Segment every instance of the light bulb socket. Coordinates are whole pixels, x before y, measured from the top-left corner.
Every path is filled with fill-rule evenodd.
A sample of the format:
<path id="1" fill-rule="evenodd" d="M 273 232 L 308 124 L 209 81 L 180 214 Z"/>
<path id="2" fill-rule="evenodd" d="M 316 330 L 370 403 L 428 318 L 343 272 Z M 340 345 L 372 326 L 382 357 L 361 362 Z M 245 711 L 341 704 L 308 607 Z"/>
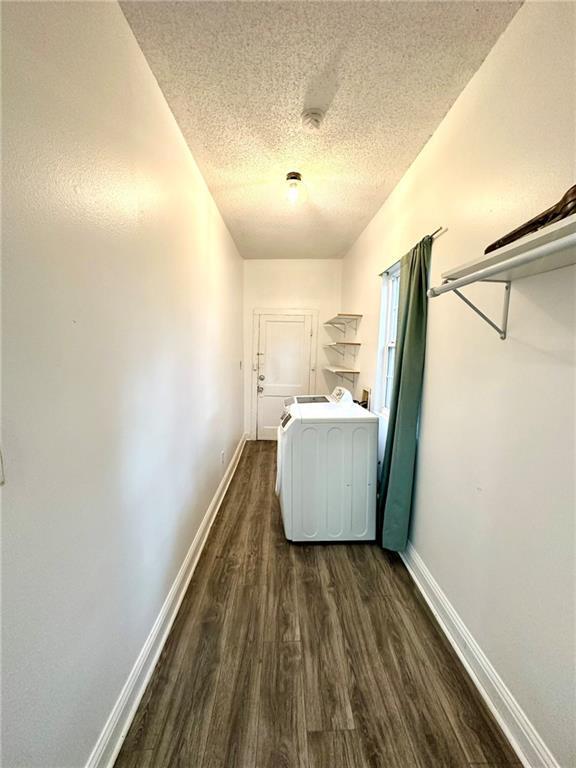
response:
<path id="1" fill-rule="evenodd" d="M 286 181 L 296 180 L 297 181 L 302 181 L 302 177 L 301 173 L 297 172 L 288 172 L 286 176 Z"/>

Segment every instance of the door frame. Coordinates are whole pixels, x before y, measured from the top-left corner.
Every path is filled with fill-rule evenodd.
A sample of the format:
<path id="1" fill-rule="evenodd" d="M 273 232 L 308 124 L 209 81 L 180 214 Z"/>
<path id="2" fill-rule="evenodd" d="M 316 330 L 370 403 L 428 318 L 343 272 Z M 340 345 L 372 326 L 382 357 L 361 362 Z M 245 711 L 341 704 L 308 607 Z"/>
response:
<path id="1" fill-rule="evenodd" d="M 257 385 L 259 334 L 260 319 L 261 315 L 302 315 L 311 317 L 312 332 L 310 354 L 310 384 L 311 394 L 316 393 L 317 370 L 318 309 L 286 308 L 254 308 L 252 315 L 252 343 L 250 361 L 250 408 L 249 439 L 255 440 L 257 435 Z"/>

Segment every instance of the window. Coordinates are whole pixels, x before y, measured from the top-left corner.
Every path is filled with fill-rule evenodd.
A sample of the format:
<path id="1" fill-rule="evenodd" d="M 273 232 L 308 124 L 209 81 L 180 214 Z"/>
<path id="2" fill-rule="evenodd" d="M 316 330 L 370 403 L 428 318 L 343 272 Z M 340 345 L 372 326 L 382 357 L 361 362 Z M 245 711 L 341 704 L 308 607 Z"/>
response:
<path id="1" fill-rule="evenodd" d="M 379 353 L 379 369 L 380 411 L 388 411 L 390 407 L 395 366 L 395 356 L 398 321 L 398 314 L 400 279 L 400 264 L 398 263 L 383 274 Z"/>

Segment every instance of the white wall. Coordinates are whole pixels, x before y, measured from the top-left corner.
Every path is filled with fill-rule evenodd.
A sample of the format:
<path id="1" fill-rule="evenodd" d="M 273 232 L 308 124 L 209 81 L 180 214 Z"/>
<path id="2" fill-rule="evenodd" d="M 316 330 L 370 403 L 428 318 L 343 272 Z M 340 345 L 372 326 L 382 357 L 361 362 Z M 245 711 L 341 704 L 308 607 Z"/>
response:
<path id="1" fill-rule="evenodd" d="M 575 577 L 574 564 L 574 418 L 575 414 L 574 329 L 575 269 L 570 268 L 513 283 L 508 340 L 503 341 L 453 294 L 430 301 L 427 356 L 412 543 L 562 768 L 576 765 L 574 730 Z M 375 371 L 380 285 L 378 273 L 399 258 L 424 235 L 442 225 L 449 229 L 433 246 L 432 282 L 437 285 L 441 272 L 479 256 L 487 244 L 555 202 L 575 181 L 575 5 L 548 3 L 525 4 L 404 178 L 345 258 L 343 277 L 343 306 L 365 314 L 360 368 Z M 464 292 L 499 318 L 501 288 L 486 285 L 467 288 Z"/>
<path id="2" fill-rule="evenodd" d="M 324 327 L 323 323 L 341 310 L 341 279 L 342 261 L 329 259 L 280 259 L 276 260 L 244 260 L 244 379 L 246 432 L 250 433 L 251 402 L 253 391 L 252 372 L 253 348 L 253 309 L 314 309 L 318 311 L 319 329 L 318 338 L 316 391 L 320 393 L 330 392 L 339 381 L 333 375 L 322 370 L 330 358 L 335 364 L 339 360 L 322 345 L 338 339 L 339 331 Z"/>
<path id="3" fill-rule="evenodd" d="M 221 450 L 227 464 L 241 436 L 242 262 L 119 7 L 114 3 L 3 3 L 3 240 L 4 270 L 3 443 L 7 480 L 4 490 L 3 566 L 3 767 L 8 768 L 80 768 L 84 765 L 155 620 L 222 476 Z"/>

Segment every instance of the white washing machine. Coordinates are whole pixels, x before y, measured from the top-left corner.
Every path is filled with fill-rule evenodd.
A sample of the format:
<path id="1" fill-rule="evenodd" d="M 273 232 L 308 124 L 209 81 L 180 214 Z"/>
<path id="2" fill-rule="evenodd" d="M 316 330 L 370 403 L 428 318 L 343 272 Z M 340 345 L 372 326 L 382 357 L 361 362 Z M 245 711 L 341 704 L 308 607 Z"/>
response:
<path id="1" fill-rule="evenodd" d="M 278 462 L 276 491 L 279 497 L 286 539 L 297 542 L 367 541 L 375 540 L 378 417 L 355 403 L 348 391 L 338 387 L 330 396 L 301 396 L 288 400 L 278 430 Z"/>

